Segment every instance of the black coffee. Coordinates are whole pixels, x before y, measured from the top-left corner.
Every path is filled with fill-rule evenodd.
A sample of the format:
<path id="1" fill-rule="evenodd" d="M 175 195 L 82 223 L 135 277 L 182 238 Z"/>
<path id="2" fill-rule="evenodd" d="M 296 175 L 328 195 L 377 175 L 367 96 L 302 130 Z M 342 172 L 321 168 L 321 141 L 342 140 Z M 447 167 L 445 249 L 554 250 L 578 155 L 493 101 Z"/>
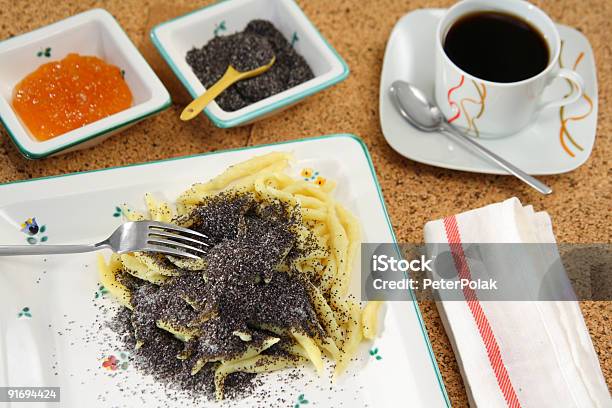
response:
<path id="1" fill-rule="evenodd" d="M 542 34 L 534 27 L 526 21 L 516 16 L 501 12 L 486 11 L 467 14 L 456 21 L 449 30 L 444 41 L 444 50 L 450 59 L 459 67 L 466 72 L 478 78 L 490 81 L 506 83 L 520 81 L 534 76 L 543 71 L 549 63 L 549 51 L 548 46 Z"/>

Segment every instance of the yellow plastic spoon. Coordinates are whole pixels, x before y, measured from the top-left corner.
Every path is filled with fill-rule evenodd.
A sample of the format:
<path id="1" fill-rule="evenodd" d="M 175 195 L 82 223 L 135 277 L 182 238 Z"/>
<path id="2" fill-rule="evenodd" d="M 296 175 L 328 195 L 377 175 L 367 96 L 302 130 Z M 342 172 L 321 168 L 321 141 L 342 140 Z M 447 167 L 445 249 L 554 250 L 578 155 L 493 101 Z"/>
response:
<path id="1" fill-rule="evenodd" d="M 275 57 L 272 57 L 269 63 L 252 70 L 243 72 L 236 70 L 233 66 L 229 65 L 223 76 L 203 94 L 192 101 L 182 112 L 180 116 L 181 120 L 186 121 L 190 120 L 197 116 L 206 106 L 226 89 L 239 80 L 248 79 L 266 72 L 275 63 Z"/>

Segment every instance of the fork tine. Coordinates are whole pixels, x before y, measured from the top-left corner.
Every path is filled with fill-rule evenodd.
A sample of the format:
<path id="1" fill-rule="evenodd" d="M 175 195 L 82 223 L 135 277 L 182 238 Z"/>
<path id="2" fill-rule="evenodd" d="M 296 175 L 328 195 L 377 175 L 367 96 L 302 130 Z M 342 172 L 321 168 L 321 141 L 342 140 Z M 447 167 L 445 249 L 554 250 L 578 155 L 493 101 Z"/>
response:
<path id="1" fill-rule="evenodd" d="M 175 241 L 161 238 L 150 237 L 147 239 L 147 243 L 154 244 L 160 244 L 166 246 L 176 247 L 183 250 L 189 250 L 205 254 L 207 252 L 199 248 L 194 247 L 190 245 Z"/>
<path id="2" fill-rule="evenodd" d="M 170 233 L 163 230 L 153 229 L 152 228 L 149 232 L 150 237 L 154 235 L 156 236 L 163 237 L 187 241 L 192 242 L 196 244 L 202 245 L 207 247 L 210 246 L 208 243 L 197 240 L 183 235 Z"/>
<path id="3" fill-rule="evenodd" d="M 198 260 L 202 258 L 198 256 L 185 251 L 183 251 L 176 249 L 167 247 L 160 245 L 153 245 L 149 244 L 148 246 L 140 251 L 145 252 L 153 252 L 176 256 L 189 258 Z"/>
<path id="4" fill-rule="evenodd" d="M 185 234 L 189 234 L 206 239 L 210 238 L 206 235 L 193 230 L 177 226 L 171 224 L 163 223 L 155 221 L 149 221 L 148 223 L 149 227 L 177 232 L 180 232 Z"/>

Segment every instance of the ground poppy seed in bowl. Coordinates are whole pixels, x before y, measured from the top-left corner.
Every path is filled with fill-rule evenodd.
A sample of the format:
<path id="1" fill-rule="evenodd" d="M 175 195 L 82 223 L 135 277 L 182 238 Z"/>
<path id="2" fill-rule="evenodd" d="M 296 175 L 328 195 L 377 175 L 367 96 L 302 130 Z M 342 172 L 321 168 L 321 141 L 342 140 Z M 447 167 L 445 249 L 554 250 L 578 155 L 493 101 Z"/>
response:
<path id="1" fill-rule="evenodd" d="M 314 78 L 311 68 L 302 56 L 298 54 L 281 32 L 277 30 L 271 22 L 264 20 L 251 20 L 243 31 L 228 35 L 215 37 L 201 48 L 194 48 L 187 52 L 186 61 L 190 66 L 197 77 L 207 89 L 219 80 L 230 65 L 239 71 L 248 71 L 269 63 L 273 56 L 276 57 L 275 62 L 269 70 L 258 76 L 238 82 L 221 93 L 215 100 L 224 111 L 235 111 L 261 100 L 286 90 Z"/>
<path id="2" fill-rule="evenodd" d="M 240 72 L 244 72 L 253 70 L 268 64 L 273 59 L 275 55 L 271 45 L 266 38 L 255 34 L 246 34 L 236 37 L 241 40 L 235 42 L 235 47 L 232 51 L 230 57 L 230 65 Z"/>

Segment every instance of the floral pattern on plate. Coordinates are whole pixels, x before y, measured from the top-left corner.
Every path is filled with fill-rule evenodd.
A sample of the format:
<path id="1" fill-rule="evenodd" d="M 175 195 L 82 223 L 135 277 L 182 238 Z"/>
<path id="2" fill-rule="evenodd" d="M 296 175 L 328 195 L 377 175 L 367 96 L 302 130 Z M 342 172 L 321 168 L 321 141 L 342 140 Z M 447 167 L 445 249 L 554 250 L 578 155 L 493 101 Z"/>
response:
<path id="1" fill-rule="evenodd" d="M 39 226 L 37 221 L 35 217 L 31 217 L 24 221 L 21 225 L 21 231 L 27 235 L 26 241 L 31 245 L 46 242 L 49 236 L 45 235 L 46 229 L 47 231 L 46 225 Z"/>

